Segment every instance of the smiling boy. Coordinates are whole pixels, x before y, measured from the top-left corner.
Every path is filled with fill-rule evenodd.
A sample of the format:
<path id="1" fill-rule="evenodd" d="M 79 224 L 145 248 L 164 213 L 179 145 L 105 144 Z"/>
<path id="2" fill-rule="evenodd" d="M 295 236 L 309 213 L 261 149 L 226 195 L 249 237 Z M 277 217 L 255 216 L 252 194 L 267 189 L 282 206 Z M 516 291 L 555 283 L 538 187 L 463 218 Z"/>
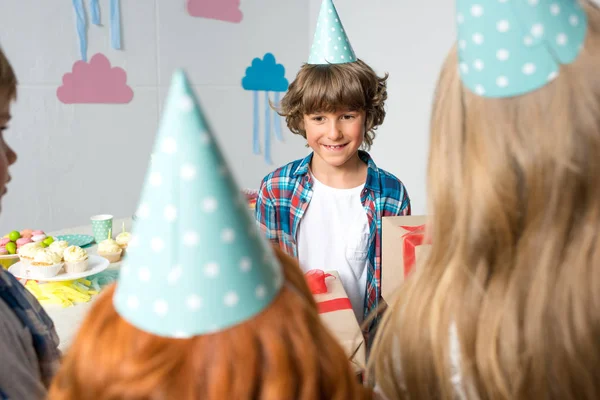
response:
<path id="1" fill-rule="evenodd" d="M 331 0 L 324 0 L 309 62 L 302 67 L 282 101 L 280 114 L 285 117 L 288 128 L 305 139 L 312 152 L 306 158 L 294 161 L 272 172 L 263 179 L 256 204 L 256 218 L 263 233 L 290 255 L 298 258 L 303 269 L 337 270 L 359 322 L 378 307 L 381 295 L 381 217 L 410 214 L 410 201 L 404 185 L 393 175 L 377 167 L 367 152 L 374 140 L 376 128 L 383 123 L 385 116 L 384 104 L 387 97 L 386 76 L 379 78 L 372 68 L 355 56 Z"/>

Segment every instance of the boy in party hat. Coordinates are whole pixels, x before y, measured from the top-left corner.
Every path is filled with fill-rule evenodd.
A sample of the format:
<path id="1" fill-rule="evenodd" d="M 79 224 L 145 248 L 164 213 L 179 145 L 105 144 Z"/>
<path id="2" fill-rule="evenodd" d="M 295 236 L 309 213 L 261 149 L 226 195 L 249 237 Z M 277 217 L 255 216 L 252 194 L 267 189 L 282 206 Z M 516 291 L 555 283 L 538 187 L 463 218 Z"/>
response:
<path id="1" fill-rule="evenodd" d="M 385 115 L 384 103 L 387 97 L 386 82 L 388 75 L 379 78 L 372 68 L 356 57 L 332 0 L 323 0 L 308 63 L 303 65 L 282 101 L 280 114 L 285 117 L 290 130 L 304 138 L 313 152 L 306 158 L 289 163 L 266 176 L 262 182 L 256 205 L 256 219 L 266 237 L 277 244 L 287 253 L 298 258 L 303 269 L 334 269 L 338 271 L 359 322 L 378 307 L 381 295 L 381 217 L 410 214 L 410 201 L 404 185 L 393 175 L 377 167 L 366 150 L 372 145 L 377 127 L 383 123 Z"/>
<path id="2" fill-rule="evenodd" d="M 197 101 L 184 74 L 178 71 L 174 76 L 154 150 L 155 155 L 147 175 L 128 250 L 116 288 L 109 288 L 91 310 L 51 389 L 51 399 L 227 399 L 281 398 L 292 399 L 366 399 L 369 394 L 355 379 L 344 351 L 320 322 L 316 307 L 296 262 L 280 252 L 275 255 L 270 245 L 260 236 L 247 206 L 199 109 Z"/>
<path id="3" fill-rule="evenodd" d="M 572 0 L 457 0 L 458 46 L 452 49 L 442 69 L 433 109 L 430 144 L 429 177 L 430 232 L 433 245 L 425 263 L 399 291 L 397 300 L 389 304 L 371 355 L 374 374 L 385 399 L 600 399 L 600 185 L 600 10 L 592 2 Z"/>

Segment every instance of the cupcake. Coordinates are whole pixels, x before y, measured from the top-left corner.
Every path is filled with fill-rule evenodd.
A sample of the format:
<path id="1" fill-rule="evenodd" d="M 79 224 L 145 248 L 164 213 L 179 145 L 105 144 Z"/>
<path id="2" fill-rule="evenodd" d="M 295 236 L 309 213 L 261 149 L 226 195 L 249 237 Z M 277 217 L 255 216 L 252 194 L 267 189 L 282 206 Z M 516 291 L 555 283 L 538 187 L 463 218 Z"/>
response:
<path id="1" fill-rule="evenodd" d="M 53 251 L 46 248 L 42 248 L 37 251 L 30 265 L 27 269 L 27 273 L 32 277 L 38 279 L 50 278 L 57 275 L 63 266 L 61 255 L 57 254 Z"/>
<path id="2" fill-rule="evenodd" d="M 52 243 L 51 243 L 49 247 L 47 248 L 49 249 L 60 255 L 63 261 L 65 261 L 64 256 L 65 248 L 66 250 L 69 246 L 69 245 L 67 241 L 56 241 Z"/>
<path id="3" fill-rule="evenodd" d="M 99 255 L 107 259 L 110 263 L 118 262 L 120 259 L 123 251 L 119 245 L 115 240 L 109 238 L 103 241 L 98 244 L 98 249 L 97 251 Z"/>
<path id="4" fill-rule="evenodd" d="M 65 262 L 65 269 L 67 273 L 75 273 L 82 272 L 88 269 L 88 254 L 85 250 L 80 247 L 76 246 L 69 246 L 64 250 L 63 254 L 63 258 Z"/>
<path id="5" fill-rule="evenodd" d="M 22 246 L 18 249 L 18 254 L 21 262 L 25 265 L 30 265 L 34 258 L 37 252 L 43 249 L 41 243 L 37 242 L 33 243 L 29 243 Z"/>
<path id="6" fill-rule="evenodd" d="M 118 235 L 117 234 L 116 241 L 117 243 L 123 251 L 124 253 L 127 248 L 132 236 L 131 233 L 127 232 L 123 232 Z"/>
<path id="7" fill-rule="evenodd" d="M 117 234 L 116 241 L 119 246 L 120 246 L 123 251 L 123 255 L 124 254 L 132 237 L 131 233 L 125 231 L 125 224 L 123 221 L 122 231 L 118 236 Z"/>

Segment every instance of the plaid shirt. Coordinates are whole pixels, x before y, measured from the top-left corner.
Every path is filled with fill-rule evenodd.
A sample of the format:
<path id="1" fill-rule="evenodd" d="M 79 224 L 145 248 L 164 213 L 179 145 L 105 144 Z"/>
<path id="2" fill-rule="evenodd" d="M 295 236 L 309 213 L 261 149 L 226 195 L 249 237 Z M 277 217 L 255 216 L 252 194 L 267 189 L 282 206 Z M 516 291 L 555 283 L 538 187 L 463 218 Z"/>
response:
<path id="1" fill-rule="evenodd" d="M 278 244 L 283 251 L 298 258 L 296 240 L 298 228 L 312 197 L 312 179 L 309 168 L 313 153 L 305 158 L 292 162 L 272 172 L 263 179 L 256 203 L 256 219 L 261 229 L 268 239 Z M 368 165 L 367 179 L 361 195 L 361 201 L 367 215 L 370 231 L 368 254 L 367 281 L 364 309 L 365 317 L 378 307 L 381 294 L 381 225 L 382 217 L 402 215 L 410 215 L 410 201 L 404 185 L 393 175 L 377 167 L 367 152 L 359 151 L 359 158 Z"/>
<path id="2" fill-rule="evenodd" d="M 33 341 L 33 345 L 38 358 L 40 372 L 44 385 L 48 387 L 55 373 L 59 366 L 61 354 L 58 348 L 59 340 L 53 322 L 30 292 L 11 274 L 4 270 L 0 266 L 0 301 L 5 302 L 21 322 L 24 328 L 26 328 L 30 331 Z M 0 399 L 7 397 L 0 388 Z"/>

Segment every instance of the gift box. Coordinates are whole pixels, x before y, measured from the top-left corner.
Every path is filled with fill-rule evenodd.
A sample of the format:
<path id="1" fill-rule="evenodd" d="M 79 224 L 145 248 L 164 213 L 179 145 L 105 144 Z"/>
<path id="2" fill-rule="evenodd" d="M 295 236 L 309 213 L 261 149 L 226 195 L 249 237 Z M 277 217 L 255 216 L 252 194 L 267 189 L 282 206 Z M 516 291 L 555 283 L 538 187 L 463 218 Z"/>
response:
<path id="1" fill-rule="evenodd" d="M 247 189 L 243 189 L 242 192 L 246 199 L 248 206 L 251 211 L 254 211 L 256 206 L 256 201 L 258 196 L 258 192 L 257 190 Z"/>
<path id="2" fill-rule="evenodd" d="M 356 373 L 359 374 L 365 369 L 366 359 L 365 345 L 363 335 L 354 313 L 349 299 L 343 287 L 337 271 L 327 271 L 313 270 L 306 273 L 305 277 L 317 304 L 322 322 L 338 340 L 344 349 Z"/>
<path id="3" fill-rule="evenodd" d="M 382 297 L 388 301 L 393 292 L 399 287 L 408 275 L 415 267 L 427 254 L 430 248 L 430 244 L 426 243 L 425 230 L 426 216 L 398 216 L 394 217 L 386 217 L 382 218 L 382 273 L 381 277 L 382 291 Z"/>

